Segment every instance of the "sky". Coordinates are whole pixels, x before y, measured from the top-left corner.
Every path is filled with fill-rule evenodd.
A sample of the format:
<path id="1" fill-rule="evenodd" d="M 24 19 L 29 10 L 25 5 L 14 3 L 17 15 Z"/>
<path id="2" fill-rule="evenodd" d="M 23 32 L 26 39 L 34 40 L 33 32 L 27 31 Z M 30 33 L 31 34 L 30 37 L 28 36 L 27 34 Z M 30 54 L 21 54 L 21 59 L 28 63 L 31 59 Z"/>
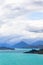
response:
<path id="1" fill-rule="evenodd" d="M 8 43 L 12 44 L 14 42 L 18 42 L 25 39 L 28 39 L 31 40 L 29 39 L 33 40 L 31 39 L 35 40 L 39 39 L 43 40 L 43 0 L 38 1 L 40 0 L 0 0 L 0 43 Z"/>

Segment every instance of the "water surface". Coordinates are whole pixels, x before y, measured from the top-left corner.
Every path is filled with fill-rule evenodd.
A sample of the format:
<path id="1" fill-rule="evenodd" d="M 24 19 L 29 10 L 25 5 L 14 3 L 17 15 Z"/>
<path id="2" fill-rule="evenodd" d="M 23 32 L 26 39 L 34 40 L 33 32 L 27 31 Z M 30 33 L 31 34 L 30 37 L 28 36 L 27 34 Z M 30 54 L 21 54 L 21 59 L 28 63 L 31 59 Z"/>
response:
<path id="1" fill-rule="evenodd" d="M 10 52 L 6 51 L 2 51 L 1 53 L 0 51 L 0 65 L 43 65 L 43 55 L 37 54 L 27 54 L 19 52 L 20 53 L 18 53 L 14 51 L 13 52 L 9 51 Z"/>

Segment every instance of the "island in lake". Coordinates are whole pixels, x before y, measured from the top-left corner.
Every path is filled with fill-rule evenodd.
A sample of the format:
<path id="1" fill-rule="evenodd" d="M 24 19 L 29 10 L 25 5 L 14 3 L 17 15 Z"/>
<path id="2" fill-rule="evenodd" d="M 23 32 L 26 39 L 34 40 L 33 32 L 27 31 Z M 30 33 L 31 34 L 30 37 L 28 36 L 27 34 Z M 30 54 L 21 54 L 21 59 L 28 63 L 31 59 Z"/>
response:
<path id="1" fill-rule="evenodd" d="M 33 49 L 31 50 L 23 53 L 27 53 L 36 54 L 43 54 L 43 49 L 40 49 L 38 50 Z"/>

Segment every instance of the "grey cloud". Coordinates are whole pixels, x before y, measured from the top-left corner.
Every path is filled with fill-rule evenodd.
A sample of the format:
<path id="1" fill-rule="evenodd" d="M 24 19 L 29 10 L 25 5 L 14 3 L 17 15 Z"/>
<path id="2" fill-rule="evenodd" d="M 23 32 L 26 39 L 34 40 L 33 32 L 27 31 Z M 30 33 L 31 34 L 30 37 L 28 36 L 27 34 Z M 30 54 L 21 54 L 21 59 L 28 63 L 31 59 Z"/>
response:
<path id="1" fill-rule="evenodd" d="M 5 18 L 12 19 L 19 16 L 26 14 L 26 13 L 30 11 L 26 10 L 23 6 L 14 6 L 13 4 L 13 7 L 10 3 L 8 6 L 7 4 L 4 8 L 6 11 L 5 15 L 4 13 Z M 8 11 L 7 12 L 7 10 L 8 10 Z"/>
<path id="2" fill-rule="evenodd" d="M 30 10 L 29 9 L 26 9 L 29 6 L 30 7 L 32 4 L 34 6 L 36 5 L 37 8 L 37 5 L 42 5 L 43 4 L 43 2 L 40 2 L 40 1 L 37 2 L 37 1 L 34 1 L 32 2 L 31 0 L 29 3 L 27 2 L 22 5 L 20 5 L 19 6 L 14 4 L 8 4 L 6 6 L 4 6 L 4 8 L 2 8 L 6 10 L 6 13 L 4 15 L 5 18 L 7 18 L 7 19 L 13 19 L 19 16 L 18 16 L 25 15 L 26 13 L 30 12 Z M 29 5 L 30 4 L 30 6 Z M 27 5 L 28 5 L 28 6 Z M 8 10 L 8 11 L 7 10 Z M 37 17 L 38 18 L 38 17 Z M 40 18 L 41 18 L 41 17 Z"/>
<path id="3" fill-rule="evenodd" d="M 0 28 L 5 22 L 2 21 L 4 20 L 0 20 Z"/>
<path id="4" fill-rule="evenodd" d="M 8 4 L 4 7 L 12 11 L 13 10 L 21 10 L 20 6 L 16 6 L 12 4 Z"/>
<path id="5" fill-rule="evenodd" d="M 6 4 L 5 6 L 4 4 L 2 8 L 1 8 L 3 12 L 1 13 L 3 13 L 0 17 L 0 26 L 5 23 L 6 25 L 8 23 L 9 25 L 9 21 L 11 24 L 11 21 L 8 20 L 14 19 L 19 16 L 24 15 L 28 12 L 24 7 L 20 5 L 21 6 L 18 6 L 14 4 L 15 5 L 11 4 Z"/>
<path id="6" fill-rule="evenodd" d="M 27 31 L 32 32 L 39 33 L 43 33 L 43 28 L 34 27 L 30 27 L 26 29 Z"/>
<path id="7" fill-rule="evenodd" d="M 39 0 L 40 1 L 33 1 L 33 4 L 36 5 L 43 6 L 43 1 Z"/>
<path id="8" fill-rule="evenodd" d="M 0 0 L 0 5 L 2 5 L 5 1 L 6 0 Z"/>
<path id="9" fill-rule="evenodd" d="M 0 37 L 0 41 L 1 43 L 10 43 L 11 44 L 12 43 L 13 44 L 14 42 L 17 42 L 20 41 L 21 37 L 23 37 L 21 35 L 15 35 L 14 33 L 13 35 L 3 36 Z M 3 41 L 2 41 L 3 40 Z M 13 42 L 13 43 L 12 42 Z"/>
<path id="10" fill-rule="evenodd" d="M 32 29 L 34 30 L 30 30 L 28 31 L 38 33 L 43 32 L 43 29 L 39 30 Z"/>

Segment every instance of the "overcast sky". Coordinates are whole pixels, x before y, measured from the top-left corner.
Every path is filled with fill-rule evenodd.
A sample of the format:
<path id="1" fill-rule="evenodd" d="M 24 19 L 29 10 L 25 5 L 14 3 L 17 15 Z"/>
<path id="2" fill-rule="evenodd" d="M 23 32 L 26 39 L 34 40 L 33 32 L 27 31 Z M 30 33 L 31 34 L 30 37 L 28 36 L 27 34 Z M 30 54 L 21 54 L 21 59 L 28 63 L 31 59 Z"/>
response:
<path id="1" fill-rule="evenodd" d="M 0 42 L 2 42 L 2 39 L 4 43 L 6 40 L 10 42 L 10 43 L 14 41 L 15 42 L 19 40 L 26 39 L 43 39 L 43 0 L 38 1 L 40 0 L 0 0 Z M 4 36 L 4 40 L 3 38 Z"/>

